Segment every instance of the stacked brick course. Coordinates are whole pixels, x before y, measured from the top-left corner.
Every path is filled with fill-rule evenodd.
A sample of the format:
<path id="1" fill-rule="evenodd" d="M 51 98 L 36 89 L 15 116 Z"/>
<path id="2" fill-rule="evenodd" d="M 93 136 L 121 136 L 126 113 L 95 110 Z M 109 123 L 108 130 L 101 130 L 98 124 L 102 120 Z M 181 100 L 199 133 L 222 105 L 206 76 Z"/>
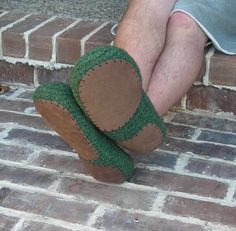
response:
<path id="1" fill-rule="evenodd" d="M 143 230 L 153 231 L 162 230 L 189 231 L 236 231 L 236 123 L 235 116 L 224 114 L 217 115 L 187 111 L 169 114 L 166 118 L 169 136 L 166 144 L 159 149 L 145 156 L 133 156 L 136 163 L 137 170 L 132 180 L 121 185 L 115 185 L 105 184 L 94 180 L 85 170 L 76 153 L 66 144 L 46 125 L 35 111 L 31 97 L 34 87 L 18 87 L 17 90 L 8 92 L 0 97 L 0 229 L 6 231 L 47 230 L 51 231 L 58 230 L 66 231 L 71 230 L 79 231 L 112 230 L 118 231 Z"/>
<path id="2" fill-rule="evenodd" d="M 74 62 L 87 51 L 96 47 L 112 43 L 115 37 L 111 34 L 112 22 L 85 21 L 80 19 L 68 18 L 62 18 L 54 16 L 50 17 L 45 15 L 26 14 L 13 12 L 0 12 L 0 82 L 19 83 L 34 86 L 52 81 L 68 81 Z M 204 63 L 196 85 L 191 89 L 187 95 L 182 101 L 181 106 L 185 109 L 194 109 L 198 108 L 215 112 L 223 111 L 236 113 L 236 56 L 227 56 L 217 52 L 212 48 L 206 50 L 206 59 Z"/>

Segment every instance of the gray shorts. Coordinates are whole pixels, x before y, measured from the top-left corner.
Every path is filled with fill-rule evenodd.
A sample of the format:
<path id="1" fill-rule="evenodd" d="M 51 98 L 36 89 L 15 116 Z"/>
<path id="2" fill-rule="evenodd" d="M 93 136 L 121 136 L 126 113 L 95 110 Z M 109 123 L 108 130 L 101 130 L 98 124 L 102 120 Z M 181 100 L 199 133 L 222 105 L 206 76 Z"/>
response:
<path id="1" fill-rule="evenodd" d="M 202 29 L 207 35 L 212 42 L 216 49 L 224 53 L 234 55 L 236 54 L 236 0 L 179 0 L 175 5 L 172 13 L 179 11 L 184 12 L 194 19 Z"/>

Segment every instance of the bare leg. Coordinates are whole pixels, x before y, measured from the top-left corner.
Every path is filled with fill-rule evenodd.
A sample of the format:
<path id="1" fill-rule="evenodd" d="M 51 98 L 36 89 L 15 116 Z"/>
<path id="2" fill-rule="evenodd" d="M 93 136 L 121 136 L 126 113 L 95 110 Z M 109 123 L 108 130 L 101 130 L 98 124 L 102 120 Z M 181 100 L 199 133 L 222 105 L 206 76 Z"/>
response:
<path id="1" fill-rule="evenodd" d="M 175 103 L 186 93 L 193 83 L 199 73 L 203 61 L 204 47 L 207 40 L 207 37 L 197 24 L 187 15 L 180 12 L 176 12 L 171 17 L 168 23 L 168 29 L 165 47 L 155 67 L 149 85 L 147 93 L 159 114 L 163 115 Z"/>
<path id="2" fill-rule="evenodd" d="M 115 42 L 116 46 L 125 49 L 135 60 L 139 66 L 142 74 L 143 80 L 143 87 L 146 91 L 153 69 L 160 54 L 162 52 L 165 41 L 166 35 L 166 28 L 168 20 L 170 16 L 171 11 L 174 5 L 177 0 L 131 0 L 127 11 L 124 16 L 119 26 Z"/>

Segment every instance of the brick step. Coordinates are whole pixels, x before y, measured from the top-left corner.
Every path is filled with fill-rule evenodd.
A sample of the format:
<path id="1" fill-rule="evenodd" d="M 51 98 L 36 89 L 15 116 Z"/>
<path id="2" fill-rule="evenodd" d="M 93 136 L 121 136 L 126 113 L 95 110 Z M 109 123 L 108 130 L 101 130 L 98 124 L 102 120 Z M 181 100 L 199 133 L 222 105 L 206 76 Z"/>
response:
<path id="1" fill-rule="evenodd" d="M 54 80 L 67 82 L 73 67 L 74 62 L 87 51 L 99 46 L 107 44 L 112 44 L 114 37 L 111 32 L 113 24 L 110 22 L 88 21 L 74 18 L 65 18 L 56 16 L 52 16 L 0 11 L 0 82 L 13 83 L 17 83 L 37 86 Z M 178 106 L 182 106 L 183 109 L 188 109 L 192 110 L 197 108 L 217 112 L 222 111 L 236 113 L 236 56 L 229 56 L 216 52 L 213 47 L 206 48 L 206 58 L 201 72 L 197 81 L 187 95 Z"/>

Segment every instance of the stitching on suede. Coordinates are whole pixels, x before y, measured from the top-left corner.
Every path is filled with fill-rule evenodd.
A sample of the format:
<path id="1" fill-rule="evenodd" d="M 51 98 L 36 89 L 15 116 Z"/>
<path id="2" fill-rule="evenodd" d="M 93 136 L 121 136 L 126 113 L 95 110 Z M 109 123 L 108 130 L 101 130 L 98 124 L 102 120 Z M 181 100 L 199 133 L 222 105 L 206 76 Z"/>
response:
<path id="1" fill-rule="evenodd" d="M 48 100 L 42 99 L 36 99 L 36 101 L 38 101 L 48 104 L 53 104 L 60 108 L 61 109 L 69 114 L 69 116 L 72 120 L 74 124 L 78 129 L 79 132 L 82 136 L 87 142 L 87 143 L 90 147 L 97 155 L 97 159 L 91 160 L 88 161 L 94 161 L 99 159 L 99 155 L 97 151 L 93 145 L 91 144 L 86 136 L 83 132 L 82 128 L 79 125 L 76 120 L 67 109 L 66 109 L 61 105 L 55 102 L 52 102 Z"/>
<path id="2" fill-rule="evenodd" d="M 86 74 L 80 81 L 80 83 L 78 89 L 78 94 L 81 102 L 86 113 L 95 126 L 101 130 L 104 131 L 104 129 L 97 124 L 94 117 L 90 111 L 88 109 L 84 103 L 84 99 L 82 95 L 83 87 L 84 89 L 84 84 L 86 81 L 86 77 L 90 76 L 91 72 L 95 71 L 96 68 L 102 68 L 103 66 L 108 64 L 108 62 L 114 62 L 114 63 L 118 62 L 123 63 L 123 62 L 130 67 L 130 69 L 134 74 L 134 75 L 138 82 L 140 79 L 134 67 L 129 65 L 131 65 L 133 65 L 132 64 L 125 60 L 119 59 L 114 59 L 112 60 L 108 60 L 106 61 L 101 64 L 97 65 L 89 70 Z M 136 110 L 138 109 L 136 109 L 130 118 L 117 128 L 109 130 L 110 131 L 114 131 L 119 129 L 125 125 L 133 116 Z M 138 102 L 137 108 L 138 108 L 139 104 Z M 141 99 L 141 94 L 140 96 L 140 101 Z"/>

